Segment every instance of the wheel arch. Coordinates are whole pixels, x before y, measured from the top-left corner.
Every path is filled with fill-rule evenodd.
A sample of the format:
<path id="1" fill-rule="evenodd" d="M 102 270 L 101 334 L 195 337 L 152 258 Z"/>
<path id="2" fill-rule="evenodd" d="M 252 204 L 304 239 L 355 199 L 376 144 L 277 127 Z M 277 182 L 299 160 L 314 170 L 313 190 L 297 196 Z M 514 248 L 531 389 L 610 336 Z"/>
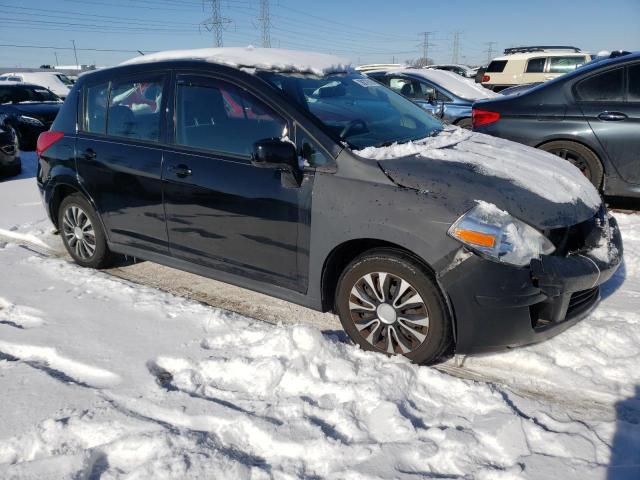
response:
<path id="1" fill-rule="evenodd" d="M 65 198 L 73 194 L 79 194 L 86 200 L 87 200 L 94 210 L 106 234 L 105 226 L 93 200 L 78 184 L 68 181 L 60 181 L 52 188 L 52 192 L 48 204 L 49 211 L 51 219 L 56 228 L 59 228 L 58 221 L 58 216 L 60 205 Z"/>
<path id="2" fill-rule="evenodd" d="M 560 137 L 547 138 L 543 141 L 535 145 L 535 148 L 540 149 L 545 145 L 554 142 L 560 142 L 560 141 L 578 144 L 592 152 L 596 157 L 600 163 L 603 169 L 603 173 L 606 178 L 609 168 L 606 161 L 605 162 L 606 157 L 597 149 L 582 140 L 567 136 L 558 136 Z"/>

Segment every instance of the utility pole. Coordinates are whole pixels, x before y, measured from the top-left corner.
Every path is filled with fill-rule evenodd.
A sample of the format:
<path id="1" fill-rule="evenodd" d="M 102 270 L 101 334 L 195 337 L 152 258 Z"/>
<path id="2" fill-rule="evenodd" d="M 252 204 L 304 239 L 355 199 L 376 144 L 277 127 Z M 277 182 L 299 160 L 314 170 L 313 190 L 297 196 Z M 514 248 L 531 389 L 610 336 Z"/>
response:
<path id="1" fill-rule="evenodd" d="M 424 65 L 422 66 L 428 66 L 429 62 L 429 47 L 433 45 L 430 43 L 430 39 L 431 35 L 435 32 L 431 32 L 428 31 L 424 32 L 420 32 L 420 35 L 422 35 L 422 40 L 421 44 L 423 52 Z"/>
<path id="2" fill-rule="evenodd" d="M 488 47 L 486 51 L 487 53 L 487 64 L 489 64 L 493 58 L 493 46 L 497 44 L 496 43 L 495 41 L 490 41 L 492 42 L 485 42 L 485 43 Z"/>
<path id="3" fill-rule="evenodd" d="M 71 41 L 73 45 L 74 54 L 75 58 L 75 62 L 76 66 L 79 66 L 77 55 L 75 40 L 71 40 Z"/>
<path id="4" fill-rule="evenodd" d="M 262 35 L 262 46 L 266 48 L 270 48 L 271 46 L 270 27 L 271 29 L 270 11 L 269 0 L 260 0 L 260 16 L 258 19 L 259 24 L 261 25 Z"/>
<path id="5" fill-rule="evenodd" d="M 56 60 L 55 65 L 58 66 L 59 64 L 58 58 L 57 51 L 54 51 L 55 58 Z"/>
<path id="6" fill-rule="evenodd" d="M 453 42 L 452 57 L 452 63 L 454 64 L 458 64 L 459 62 L 459 45 L 460 33 L 461 32 L 458 31 L 454 32 Z"/>
<path id="7" fill-rule="evenodd" d="M 232 21 L 221 16 L 220 0 L 203 0 L 203 9 L 208 2 L 210 4 L 211 16 L 206 19 L 200 24 L 207 30 L 213 33 L 214 39 L 214 46 L 219 47 L 223 47 L 223 37 L 222 35 L 225 25 Z"/>

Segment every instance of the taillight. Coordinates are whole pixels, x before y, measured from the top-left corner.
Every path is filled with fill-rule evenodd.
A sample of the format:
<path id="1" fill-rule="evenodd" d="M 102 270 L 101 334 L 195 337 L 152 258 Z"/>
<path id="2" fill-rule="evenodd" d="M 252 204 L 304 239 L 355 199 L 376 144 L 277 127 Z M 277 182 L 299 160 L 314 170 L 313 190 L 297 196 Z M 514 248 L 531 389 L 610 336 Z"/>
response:
<path id="1" fill-rule="evenodd" d="M 472 123 L 474 128 L 477 127 L 497 122 L 500 118 L 500 113 L 484 110 L 473 108 L 472 113 Z"/>
<path id="2" fill-rule="evenodd" d="M 36 152 L 39 157 L 48 149 L 57 142 L 64 137 L 64 133 L 57 131 L 45 131 L 40 134 L 37 141 Z"/>
<path id="3" fill-rule="evenodd" d="M 485 74 L 485 76 L 484 74 L 481 81 L 482 83 L 489 82 L 491 78 L 490 76 Z"/>

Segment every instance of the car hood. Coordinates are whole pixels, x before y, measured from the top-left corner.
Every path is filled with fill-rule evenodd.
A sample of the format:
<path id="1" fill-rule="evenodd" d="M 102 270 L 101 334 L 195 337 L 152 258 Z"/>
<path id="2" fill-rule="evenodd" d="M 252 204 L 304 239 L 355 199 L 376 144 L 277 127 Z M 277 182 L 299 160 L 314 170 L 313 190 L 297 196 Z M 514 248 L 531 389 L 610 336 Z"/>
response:
<path id="1" fill-rule="evenodd" d="M 438 135 L 417 141 L 378 148 L 370 147 L 356 152 L 361 156 L 378 160 L 380 166 L 390 179 L 400 186 L 417 190 L 444 199 L 448 207 L 457 214 L 462 214 L 480 201 L 491 203 L 539 229 L 548 229 L 574 225 L 590 218 L 596 213 L 602 202 L 598 192 L 580 171 L 568 162 L 545 152 L 501 139 L 449 126 Z"/>
<path id="2" fill-rule="evenodd" d="M 30 116 L 46 122 L 52 122 L 55 118 L 60 108 L 64 104 L 60 103 L 24 103 L 22 104 L 12 104 L 11 107 L 17 114 Z"/>

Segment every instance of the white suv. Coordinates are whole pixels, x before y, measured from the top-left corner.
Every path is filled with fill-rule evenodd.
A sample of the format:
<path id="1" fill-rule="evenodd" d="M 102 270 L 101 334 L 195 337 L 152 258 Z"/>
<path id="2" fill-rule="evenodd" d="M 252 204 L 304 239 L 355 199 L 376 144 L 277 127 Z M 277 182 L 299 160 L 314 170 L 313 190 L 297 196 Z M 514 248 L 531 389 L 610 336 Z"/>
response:
<path id="1" fill-rule="evenodd" d="M 591 60 L 591 55 L 575 47 L 561 47 L 539 46 L 537 47 L 527 47 L 509 48 L 504 51 L 504 56 L 496 58 L 490 63 L 482 78 L 482 85 L 494 91 L 499 91 L 509 87 L 525 84 L 544 82 L 571 71 Z"/>

